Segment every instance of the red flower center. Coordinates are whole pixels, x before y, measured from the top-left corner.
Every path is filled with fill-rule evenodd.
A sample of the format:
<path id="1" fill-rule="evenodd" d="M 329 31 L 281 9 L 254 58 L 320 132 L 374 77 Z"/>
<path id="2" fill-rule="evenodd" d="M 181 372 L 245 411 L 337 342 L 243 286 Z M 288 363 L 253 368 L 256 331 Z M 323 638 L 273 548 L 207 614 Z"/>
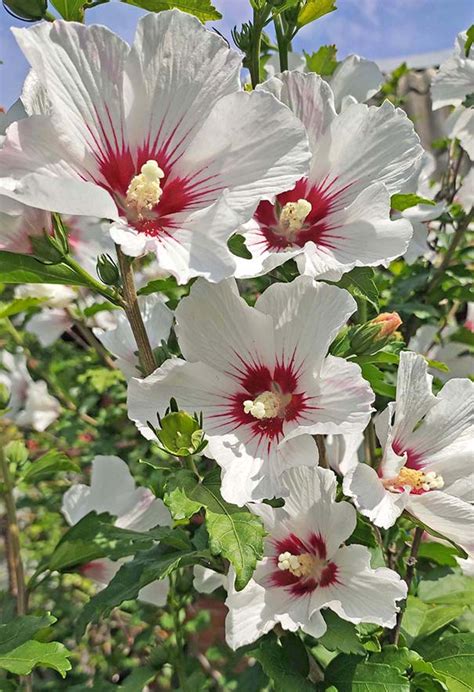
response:
<path id="1" fill-rule="evenodd" d="M 253 218 L 258 222 L 263 238 L 261 242 L 265 250 L 282 251 L 292 247 L 303 247 L 307 242 L 311 241 L 320 246 L 333 249 L 334 245 L 332 241 L 342 236 L 334 234 L 338 227 L 331 219 L 331 214 L 342 208 L 342 194 L 346 188 L 334 189 L 336 180 L 324 181 L 319 185 L 311 183 L 304 177 L 296 185 L 293 190 L 278 195 L 275 204 L 268 201 L 262 201 L 258 206 Z M 306 203 L 307 213 L 300 215 L 301 223 L 293 223 L 289 230 L 287 217 L 292 205 Z"/>
<path id="2" fill-rule="evenodd" d="M 175 173 L 177 163 L 181 157 L 178 151 L 182 142 L 173 143 L 174 131 L 163 144 L 158 144 L 159 134 L 154 142 L 146 142 L 134 152 L 122 140 L 121 144 L 115 136 L 112 143 L 103 130 L 102 141 L 95 141 L 97 148 L 95 155 L 99 173 L 96 177 L 92 176 L 95 183 L 108 190 L 114 198 L 121 213 L 136 230 L 153 237 L 167 234 L 178 227 L 177 215 L 206 207 L 215 201 L 222 188 L 214 175 L 209 175 L 205 169 L 197 170 L 186 176 Z M 163 173 L 160 183 L 161 191 L 157 204 L 139 214 L 134 206 L 127 203 L 127 193 L 131 183 L 140 173 L 143 165 L 150 161 L 156 163 Z"/>
<path id="3" fill-rule="evenodd" d="M 269 576 L 267 586 L 287 589 L 294 596 L 304 596 L 319 588 L 323 588 L 338 582 L 338 566 L 332 561 L 327 559 L 327 553 L 325 541 L 319 533 L 311 532 L 306 539 L 302 539 L 291 532 L 286 538 L 273 541 L 275 552 L 272 558 L 275 568 Z"/>
<path id="4" fill-rule="evenodd" d="M 296 420 L 304 416 L 305 412 L 315 407 L 310 404 L 310 399 L 298 387 L 298 371 L 293 361 L 288 364 L 278 364 L 271 368 L 263 365 L 249 364 L 242 363 L 242 371 L 232 375 L 239 381 L 239 391 L 229 397 L 229 402 L 226 413 L 222 414 L 223 422 L 232 422 L 235 427 L 246 426 L 250 429 L 251 437 L 265 438 L 270 442 L 274 440 L 279 441 L 283 436 L 283 427 L 285 422 Z M 260 401 L 264 401 L 267 408 L 267 414 L 260 418 L 250 412 L 249 402 L 255 404 Z"/>

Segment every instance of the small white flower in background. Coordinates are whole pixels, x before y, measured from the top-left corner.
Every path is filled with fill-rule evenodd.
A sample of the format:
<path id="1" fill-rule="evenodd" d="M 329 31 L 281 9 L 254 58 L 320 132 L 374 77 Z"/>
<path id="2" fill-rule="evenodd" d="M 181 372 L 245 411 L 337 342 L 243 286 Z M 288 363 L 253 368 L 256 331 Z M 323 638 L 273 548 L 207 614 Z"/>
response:
<path id="1" fill-rule="evenodd" d="M 471 160 L 474 160 L 474 108 L 465 108 L 462 104 L 468 96 L 474 93 L 474 52 L 471 45 L 468 57 L 465 50 L 467 38 L 466 32 L 462 32 L 456 37 L 454 52 L 440 67 L 432 82 L 431 89 L 433 111 L 449 105 L 456 107 L 446 121 L 444 128 L 447 136 L 452 139 L 457 138 Z"/>
<path id="2" fill-rule="evenodd" d="M 10 393 L 9 410 L 5 416 L 11 419 L 20 427 L 30 427 L 37 431 L 42 432 L 59 417 L 61 406 L 59 401 L 48 393 L 47 386 L 44 381 L 33 381 L 27 369 L 25 357 L 21 354 L 12 354 L 5 350 L 0 353 L 0 362 L 3 367 L 0 371 L 0 383 L 5 384 Z"/>
<path id="3" fill-rule="evenodd" d="M 240 229 L 253 259 L 238 258 L 236 276 L 244 278 L 263 274 L 295 257 L 300 273 L 336 280 L 356 266 L 375 266 L 386 263 L 404 253 L 412 234 L 411 224 L 405 219 L 390 220 L 390 195 L 411 187 L 418 174 L 423 152 L 412 124 L 404 112 L 386 101 L 378 108 L 356 103 L 348 106 L 339 116 L 334 109 L 334 96 L 328 84 L 317 75 L 286 72 L 258 86 L 257 91 L 272 93 L 290 108 L 306 127 L 312 154 L 310 174 L 300 178 L 294 187 L 278 195 L 273 201 L 263 200 L 258 206 L 252 220 Z"/>
<path id="4" fill-rule="evenodd" d="M 226 621 L 226 640 L 233 650 L 255 641 L 279 623 L 283 629 L 292 631 L 301 630 L 317 638 L 324 634 L 326 626 L 322 613 L 323 608 L 329 608 L 342 618 L 354 623 L 368 622 L 387 627 L 394 627 L 398 608 L 396 603 L 406 596 L 407 586 L 394 571 L 384 568 L 372 569 L 370 565 L 371 553 L 367 548 L 359 545 L 342 546 L 354 531 L 356 524 L 356 512 L 348 502 L 335 502 L 337 483 L 333 472 L 323 468 L 293 468 L 283 475 L 289 494 L 282 509 L 273 509 L 267 505 L 251 506 L 262 518 L 269 535 L 266 539 L 265 556 L 258 565 L 251 581 L 242 591 L 236 593 L 229 579 L 229 594 L 226 602 L 229 612 Z"/>
<path id="5" fill-rule="evenodd" d="M 435 368 L 430 368 L 430 373 L 444 382 L 452 378 L 470 377 L 474 372 L 474 356 L 465 344 L 450 340 L 451 336 L 458 331 L 458 325 L 451 325 L 442 330 L 440 336 L 438 327 L 434 325 L 423 325 L 410 340 L 408 346 L 410 350 L 424 355 L 427 359 L 441 362 L 448 366 L 449 372 L 444 372 Z"/>
<path id="6" fill-rule="evenodd" d="M 105 330 L 98 328 L 93 328 L 93 333 L 116 359 L 117 365 L 127 378 L 135 377 L 141 374 L 137 352 L 136 341 L 127 318 L 123 311 L 118 311 L 115 317 L 115 326 L 109 330 Z M 150 338 L 150 346 L 154 349 L 161 345 L 162 340 L 167 341 L 173 320 L 173 314 L 165 304 L 160 296 L 156 294 L 145 296 L 140 296 L 138 300 L 145 328 Z"/>
<path id="7" fill-rule="evenodd" d="M 25 284 L 15 287 L 14 292 L 15 298 L 24 298 L 29 297 L 40 298 L 44 300 L 43 305 L 52 308 L 64 308 L 69 306 L 77 297 L 77 293 L 72 288 L 58 284 Z"/>
<path id="8" fill-rule="evenodd" d="M 46 23 L 27 29 L 13 31 L 47 97 L 36 109 L 42 112 L 10 125 L 0 155 L 0 185 L 5 195 L 28 204 L 66 214 L 95 216 L 112 220 L 111 237 L 132 257 L 154 250 L 161 266 L 184 284 L 193 276 L 203 276 L 215 282 L 233 274 L 235 264 L 226 242 L 235 229 L 250 218 L 258 202 L 292 186 L 307 171 L 309 154 L 305 130 L 291 112 L 267 93 L 245 93 L 240 86 L 241 57 L 216 33 L 206 30 L 196 18 L 176 10 L 147 15 L 139 20 L 135 41 L 131 47 L 104 27 L 65 22 Z"/>
<path id="9" fill-rule="evenodd" d="M 171 517 L 162 500 L 155 497 L 148 488 L 137 487 L 126 463 L 117 456 L 96 456 L 93 460 L 90 486 L 79 484 L 74 485 L 63 495 L 62 512 L 69 524 L 74 525 L 90 512 L 107 512 L 116 517 L 115 526 L 141 532 L 145 532 L 157 526 L 171 526 Z M 81 570 L 86 576 L 104 585 L 108 583 L 126 560 L 111 561 L 111 559 L 103 558 L 84 565 Z M 139 599 L 159 606 L 166 605 L 169 583 L 168 578 L 151 583 L 139 591 Z"/>
<path id="10" fill-rule="evenodd" d="M 280 478 L 281 472 L 292 466 L 317 464 L 317 447 L 311 436 L 315 434 L 353 433 L 363 430 L 368 421 L 374 396 L 367 382 L 362 378 L 359 366 L 326 354 L 336 334 L 356 308 L 355 300 L 345 291 L 325 284 L 317 284 L 308 277 L 300 277 L 290 283 L 274 284 L 259 297 L 253 309 L 239 296 L 235 282 L 230 280 L 215 287 L 200 279 L 194 284 L 188 297 L 182 299 L 175 313 L 177 337 L 184 359 L 171 358 L 147 378 L 130 380 L 128 401 L 129 415 L 146 438 L 155 439 L 148 422 L 155 423 L 157 414 L 163 415 L 173 396 L 179 407 L 191 413 L 203 412 L 203 428 L 209 442 L 206 452 L 222 467 L 222 495 L 228 501 L 241 505 L 248 501 L 281 496 L 284 491 Z"/>
<path id="11" fill-rule="evenodd" d="M 427 374 L 427 364 L 424 358 L 411 352 L 401 352 L 398 374 L 396 402 L 390 404 L 376 420 L 375 427 L 384 454 L 378 471 L 361 462 L 345 476 L 343 487 L 344 493 L 353 498 L 358 509 L 379 527 L 390 528 L 405 509 L 430 529 L 451 540 L 470 553 L 474 553 L 474 509 L 470 503 L 474 501 L 473 447 L 474 439 L 474 383 L 467 379 L 453 379 L 448 381 L 436 397 L 431 392 L 432 377 Z"/>
<path id="12" fill-rule="evenodd" d="M 208 594 L 213 592 L 217 589 L 221 587 L 227 588 L 228 581 L 228 577 L 209 568 L 204 567 L 200 565 L 195 565 L 193 568 L 194 579 L 193 580 L 193 587 L 200 593 Z"/>
<path id="13" fill-rule="evenodd" d="M 440 67 L 438 72 L 433 79 L 431 89 L 433 111 L 448 105 L 460 106 L 467 96 L 474 93 L 474 59 L 472 45 L 468 56 L 466 56 L 465 48 L 467 39 L 467 32 L 460 32 L 456 39 L 453 53 Z"/>

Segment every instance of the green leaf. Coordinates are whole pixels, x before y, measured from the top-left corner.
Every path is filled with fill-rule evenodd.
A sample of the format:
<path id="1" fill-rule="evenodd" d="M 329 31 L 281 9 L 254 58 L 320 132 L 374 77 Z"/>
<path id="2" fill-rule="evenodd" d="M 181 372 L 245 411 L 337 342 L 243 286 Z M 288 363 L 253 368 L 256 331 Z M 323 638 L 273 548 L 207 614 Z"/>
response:
<path id="1" fill-rule="evenodd" d="M 309 72 L 313 72 L 322 76 L 331 76 L 334 72 L 338 64 L 336 59 L 337 49 L 335 45 L 326 45 L 320 47 L 317 51 L 310 54 L 303 51 L 306 61 L 306 67 Z"/>
<path id="2" fill-rule="evenodd" d="M 29 309 L 38 307 L 45 302 L 46 298 L 28 297 L 16 299 L 8 303 L 0 303 L 0 319 L 21 313 L 29 310 Z"/>
<path id="3" fill-rule="evenodd" d="M 442 566 L 457 567 L 458 564 L 455 557 L 459 553 L 454 547 L 435 542 L 423 542 L 420 547 L 418 553 L 418 557 L 426 559 L 436 563 Z M 426 582 L 429 584 L 433 584 L 433 582 Z"/>
<path id="4" fill-rule="evenodd" d="M 346 288 L 353 295 L 357 298 L 361 298 L 371 303 L 378 311 L 378 290 L 374 280 L 375 273 L 373 269 L 369 267 L 357 267 L 350 272 L 344 275 L 338 283 L 339 287 Z"/>
<path id="5" fill-rule="evenodd" d="M 143 689 L 157 677 L 157 670 L 149 666 L 142 666 L 132 671 L 118 687 L 122 692 L 137 692 Z"/>
<path id="6" fill-rule="evenodd" d="M 156 532 L 142 533 L 116 527 L 113 523 L 114 518 L 106 513 L 97 514 L 94 512 L 90 512 L 64 534 L 50 557 L 47 565 L 50 570 L 62 571 L 105 557 L 115 560 L 133 554 L 140 549 L 147 549 L 151 547 L 154 540 L 158 540 Z"/>
<path id="7" fill-rule="evenodd" d="M 297 26 L 301 27 L 309 23 L 318 19 L 323 16 L 336 10 L 335 0 L 305 0 L 302 5 L 297 17 Z"/>
<path id="8" fill-rule="evenodd" d="M 467 37 L 465 45 L 465 56 L 469 58 L 469 53 L 472 45 L 474 41 L 474 24 L 467 29 Z"/>
<path id="9" fill-rule="evenodd" d="M 410 692 L 410 684 L 408 680 L 397 668 L 384 664 L 366 662 L 360 657 L 342 654 L 331 661 L 325 672 L 325 682 L 334 685 L 339 692 Z"/>
<path id="10" fill-rule="evenodd" d="M 201 509 L 203 505 L 200 501 L 193 499 L 192 493 L 196 486 L 196 478 L 193 472 L 189 470 L 179 470 L 171 477 L 167 483 L 164 497 L 164 501 L 176 522 L 185 519 L 189 519 Z"/>
<path id="11" fill-rule="evenodd" d="M 6 624 L 0 626 L 0 656 L 1 656 L 15 649 L 31 639 L 39 630 L 47 627 L 56 622 L 56 618 L 49 614 L 40 617 L 29 615 L 18 617 Z"/>
<path id="12" fill-rule="evenodd" d="M 422 648 L 420 652 L 426 661 L 430 662 L 436 673 L 443 676 L 450 692 L 472 692 L 472 683 L 474 679 L 474 633 L 463 633 L 448 636 L 435 643 L 430 643 L 425 652 Z"/>
<path id="13" fill-rule="evenodd" d="M 417 205 L 422 204 L 431 206 L 435 206 L 435 202 L 433 200 L 427 199 L 415 194 L 409 193 L 411 194 L 396 194 L 392 195 L 391 200 L 391 208 L 397 211 L 402 212 L 407 209 Z"/>
<path id="14" fill-rule="evenodd" d="M 204 506 L 206 513 L 206 524 L 209 535 L 209 545 L 213 555 L 221 555 L 230 561 L 236 572 L 236 590 L 243 589 L 251 577 L 258 561 L 263 555 L 263 540 L 265 533 L 261 520 L 245 508 L 241 508 L 224 501 L 220 493 L 220 469 L 214 469 L 199 483 L 189 474 L 182 474 L 168 486 L 165 500 L 175 519 L 189 517 Z"/>
<path id="15" fill-rule="evenodd" d="M 31 256 L 18 254 L 5 251 L 0 251 L 0 283 L 12 284 L 35 283 L 48 283 L 70 285 L 88 286 L 89 284 L 81 277 L 77 275 L 74 271 L 64 264 L 48 265 L 42 263 Z"/>
<path id="16" fill-rule="evenodd" d="M 149 11 L 158 12 L 168 10 L 175 8 L 195 16 L 203 22 L 222 19 L 222 16 L 212 4 L 210 0 L 122 0 L 129 4 L 137 6 Z"/>
<path id="17" fill-rule="evenodd" d="M 391 399 L 395 399 L 396 393 L 396 388 L 395 386 L 385 382 L 383 372 L 373 364 L 364 364 L 361 368 L 363 377 L 368 381 L 375 393 Z"/>
<path id="18" fill-rule="evenodd" d="M 51 0 L 52 4 L 59 13 L 63 19 L 70 21 L 75 21 L 82 22 L 84 18 L 84 7 L 88 4 L 88 0 Z"/>
<path id="19" fill-rule="evenodd" d="M 28 675 L 36 666 L 51 668 L 59 672 L 64 679 L 66 672 L 72 668 L 71 664 L 67 658 L 71 655 L 64 645 L 58 642 L 49 642 L 47 643 L 30 640 L 6 654 L 0 654 L 0 667 L 16 675 Z"/>
<path id="20" fill-rule="evenodd" d="M 278 643 L 275 637 L 271 636 L 262 640 L 258 649 L 252 651 L 252 656 L 256 658 L 260 663 L 265 673 L 274 684 L 274 689 L 279 692 L 309 692 L 314 691 L 314 686 L 296 669 L 295 662 L 291 654 L 291 649 L 287 649 L 284 645 L 285 636 L 281 641 L 282 645 Z"/>
<path id="21" fill-rule="evenodd" d="M 228 240 L 228 247 L 232 254 L 247 259 L 251 259 L 252 255 L 246 246 L 244 236 L 236 233 Z"/>
<path id="22" fill-rule="evenodd" d="M 414 596 L 408 596 L 407 603 L 402 623 L 401 631 L 408 645 L 412 646 L 415 641 L 423 639 L 446 626 L 460 615 L 462 614 L 466 606 L 464 604 L 458 605 L 436 605 L 425 603 L 420 599 Z"/>
<path id="23" fill-rule="evenodd" d="M 23 467 L 23 472 L 21 480 L 28 483 L 37 482 L 51 476 L 64 472 L 72 471 L 79 472 L 80 468 L 77 463 L 72 460 L 63 453 L 56 450 L 52 450 L 35 461 L 31 461 Z"/>
<path id="24" fill-rule="evenodd" d="M 418 590 L 418 596 L 424 603 L 441 605 L 439 604 L 472 605 L 474 602 L 474 580 L 470 577 L 460 574 L 450 574 L 436 580 L 422 580 L 419 585 Z"/>
<path id="25" fill-rule="evenodd" d="M 77 631 L 78 635 L 82 634 L 88 623 L 110 613 L 113 608 L 119 606 L 126 600 L 136 599 L 141 588 L 154 581 L 162 579 L 178 568 L 190 565 L 198 564 L 209 565 L 210 553 L 206 551 L 184 550 L 175 550 L 163 543 L 150 549 L 139 552 L 134 559 L 123 564 L 106 588 L 96 594 L 83 608 L 77 623 Z M 182 536 L 183 532 L 178 529 L 168 530 L 169 534 L 178 533 Z"/>
<path id="26" fill-rule="evenodd" d="M 330 651 L 337 651 L 348 654 L 364 654 L 365 650 L 358 637 L 355 625 L 341 618 L 327 608 L 324 613 L 324 618 L 327 625 L 326 633 L 317 641 Z"/>
<path id="27" fill-rule="evenodd" d="M 395 668 L 402 673 L 406 672 L 411 667 L 415 664 L 422 661 L 421 657 L 417 652 L 412 651 L 405 647 L 399 648 L 394 645 L 388 645 L 379 653 L 371 654 L 369 661 L 372 663 L 385 664 Z"/>

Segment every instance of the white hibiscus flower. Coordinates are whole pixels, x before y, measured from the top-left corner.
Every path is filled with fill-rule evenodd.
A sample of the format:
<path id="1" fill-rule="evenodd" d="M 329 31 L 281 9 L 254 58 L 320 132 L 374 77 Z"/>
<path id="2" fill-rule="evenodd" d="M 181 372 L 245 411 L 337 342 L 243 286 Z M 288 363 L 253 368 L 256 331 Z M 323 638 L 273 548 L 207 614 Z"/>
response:
<path id="1" fill-rule="evenodd" d="M 213 287 L 202 280 L 194 283 L 189 297 L 183 299 L 176 310 L 176 332 L 181 351 L 186 360 L 170 359 L 144 380 L 132 379 L 129 385 L 129 417 L 134 420 L 144 436 L 154 439 L 147 422 L 156 423 L 157 412 L 163 414 L 173 396 L 180 407 L 190 412 L 203 412 L 204 430 L 209 441 L 206 451 L 223 468 L 222 491 L 225 500 L 241 505 L 247 501 L 280 496 L 285 491 L 279 477 L 286 467 L 317 464 L 317 448 L 311 435 L 349 433 L 363 430 L 368 421 L 374 396 L 356 364 L 326 354 L 334 337 L 356 307 L 354 300 L 346 291 L 324 284 L 316 284 L 308 277 L 300 277 L 291 283 L 273 285 L 260 296 L 253 309 L 238 295 L 235 283 L 231 280 Z"/>
<path id="2" fill-rule="evenodd" d="M 410 186 L 417 176 L 423 152 L 412 124 L 404 112 L 386 101 L 378 108 L 356 103 L 349 105 L 339 116 L 335 111 L 333 94 L 328 84 L 317 75 L 286 72 L 260 85 L 258 90 L 273 93 L 294 112 L 306 127 L 312 154 L 312 162 L 308 176 L 301 177 L 293 188 L 259 204 L 252 220 L 241 229 L 253 259 L 239 259 L 236 275 L 243 278 L 263 274 L 292 258 L 296 259 L 300 273 L 335 280 L 356 266 L 374 266 L 383 264 L 404 253 L 412 234 L 411 224 L 406 219 L 390 220 L 390 195 Z"/>
<path id="3" fill-rule="evenodd" d="M 93 333 L 117 360 L 117 365 L 127 378 L 135 377 L 141 375 L 136 343 L 131 327 L 124 313 L 120 311 L 116 315 L 115 325 L 112 329 L 106 330 L 98 328 L 93 328 Z M 139 296 L 138 301 L 145 328 L 150 337 L 151 348 L 157 348 L 163 340 L 167 342 L 173 319 L 173 314 L 167 307 L 159 295 L 152 294 L 147 296 Z"/>
<path id="4" fill-rule="evenodd" d="M 171 516 L 161 499 L 157 499 L 148 488 L 137 487 L 126 463 L 117 456 L 97 456 L 92 460 L 91 485 L 75 484 L 63 495 L 62 512 L 69 524 L 74 525 L 90 512 L 107 512 L 117 517 L 115 527 L 145 532 L 157 526 L 171 526 Z M 102 585 L 107 585 L 126 560 L 113 561 L 105 557 L 83 565 L 80 572 Z M 159 606 L 166 605 L 169 583 L 167 578 L 149 584 L 140 590 L 138 599 Z"/>
<path id="5" fill-rule="evenodd" d="M 465 50 L 467 38 L 467 32 L 462 32 L 457 35 L 453 53 L 440 67 L 438 72 L 433 79 L 431 87 L 431 92 L 433 109 L 436 110 L 442 107 L 451 105 L 456 106 L 460 106 L 468 95 L 474 93 L 474 58 L 471 46 L 468 57 Z"/>
<path id="6" fill-rule="evenodd" d="M 236 592 L 229 582 L 229 593 L 226 603 L 229 611 L 226 621 L 226 640 L 233 649 L 253 642 L 279 623 L 283 629 L 294 631 L 299 629 L 317 638 L 322 636 L 327 629 L 321 610 L 328 607 L 342 618 L 354 623 L 368 622 L 387 627 L 394 627 L 398 610 L 396 602 L 406 597 L 407 586 L 394 571 L 384 568 L 374 569 L 370 567 L 371 551 L 360 545 L 343 546 L 343 542 L 353 533 L 356 523 L 356 512 L 348 502 L 335 502 L 337 484 L 334 472 L 319 468 L 297 468 L 284 473 L 284 479 L 289 491 L 284 508 L 274 510 L 265 504 L 255 510 L 262 516 L 268 535 L 266 540 L 265 557 L 258 565 L 251 581 L 242 591 Z"/>
<path id="7" fill-rule="evenodd" d="M 474 501 L 473 449 L 474 435 L 474 383 L 466 379 L 453 379 L 447 382 L 436 397 L 431 392 L 432 377 L 427 374 L 427 363 L 423 357 L 410 352 L 402 352 L 398 373 L 396 402 L 389 405 L 376 421 L 376 431 L 383 450 L 383 457 L 378 472 L 363 462 L 359 464 L 346 475 L 343 486 L 345 494 L 353 498 L 358 509 L 379 527 L 390 528 L 404 509 L 425 524 L 428 528 L 453 541 L 470 553 L 474 553 L 474 536 L 473 532 L 474 510 L 470 503 Z"/>
<path id="8" fill-rule="evenodd" d="M 21 353 L 13 354 L 5 350 L 0 353 L 0 362 L 2 366 L 0 370 L 0 382 L 6 386 L 10 394 L 9 409 L 5 417 L 13 419 L 19 427 L 30 427 L 37 431 L 42 432 L 59 417 L 61 406 L 59 401 L 48 393 L 46 382 L 39 380 L 34 382 L 28 371 L 25 358 Z"/>
<path id="9" fill-rule="evenodd" d="M 205 29 L 196 18 L 176 10 L 143 16 L 132 48 L 105 27 L 59 21 L 13 31 L 47 96 L 50 113 L 28 117 L 10 126 L 0 156 L 0 184 L 5 194 L 28 205 L 67 214 L 95 216 L 116 221 L 111 231 L 113 239 L 129 255 L 136 256 L 154 250 L 162 269 L 172 272 L 182 283 L 199 274 L 215 282 L 233 274 L 234 260 L 226 244 L 233 231 L 251 216 L 258 202 L 292 186 L 307 170 L 309 155 L 304 127 L 285 107 L 267 93 L 245 93 L 240 86 L 241 58 L 218 35 Z"/>

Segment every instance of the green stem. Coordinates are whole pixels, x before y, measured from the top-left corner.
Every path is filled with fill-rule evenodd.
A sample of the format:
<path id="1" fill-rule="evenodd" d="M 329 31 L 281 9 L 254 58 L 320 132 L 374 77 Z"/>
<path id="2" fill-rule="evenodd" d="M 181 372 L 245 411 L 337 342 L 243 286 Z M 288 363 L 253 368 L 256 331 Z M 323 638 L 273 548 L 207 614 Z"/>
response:
<path id="1" fill-rule="evenodd" d="M 84 279 L 88 286 L 114 304 L 119 305 L 123 307 L 123 302 L 117 294 L 105 285 L 100 282 L 87 272 L 75 259 L 69 255 L 63 258 L 63 262 L 76 272 L 80 277 Z"/>
<path id="2" fill-rule="evenodd" d="M 275 32 L 277 40 L 279 57 L 280 68 L 281 72 L 288 70 L 288 41 L 286 38 L 281 19 L 282 18 L 278 15 L 274 17 L 274 22 Z"/>
<path id="3" fill-rule="evenodd" d="M 325 443 L 325 439 L 323 435 L 318 434 L 314 436 L 317 445 L 319 456 L 319 466 L 323 468 L 330 468 L 328 463 Z"/>
<path id="4" fill-rule="evenodd" d="M 22 616 L 26 614 L 27 610 L 27 600 L 23 564 L 20 549 L 19 530 L 13 493 L 13 488 L 8 463 L 4 455 L 3 446 L 3 442 L 0 447 L 0 466 L 3 483 L 2 493 L 6 511 L 7 523 L 6 533 L 7 537 L 6 543 L 6 547 L 8 555 L 8 561 L 10 592 L 16 599 L 16 607 L 18 616 Z"/>
<path id="5" fill-rule="evenodd" d="M 415 572 L 417 561 L 417 557 L 424 529 L 418 526 L 415 530 L 409 557 L 407 563 L 407 567 L 405 577 L 405 581 L 407 585 L 407 595 L 408 595 Z M 392 630 L 390 639 L 391 643 L 398 645 L 403 617 L 406 606 L 406 600 L 404 605 L 400 607 L 400 610 L 398 614 L 395 628 Z"/>
<path id="6" fill-rule="evenodd" d="M 117 369 L 115 362 L 110 357 L 107 351 L 99 340 L 95 336 L 91 330 L 79 320 L 75 317 L 72 311 L 68 309 L 68 313 L 72 320 L 75 327 L 84 341 L 86 342 L 86 345 L 93 349 L 107 366 L 112 369 Z"/>
<path id="7" fill-rule="evenodd" d="M 124 309 L 137 344 L 139 357 L 143 372 L 145 376 L 150 375 L 157 367 L 157 363 L 143 321 L 140 310 L 135 284 L 131 258 L 127 257 L 121 250 L 119 246 L 116 246 L 118 260 L 123 286 L 123 294 L 125 298 Z"/>
<path id="8" fill-rule="evenodd" d="M 371 419 L 367 427 L 364 432 L 364 448 L 366 459 L 374 469 L 377 465 L 376 446 L 377 448 L 375 429 L 373 419 Z"/>
<path id="9" fill-rule="evenodd" d="M 254 8 L 253 15 L 253 25 L 252 44 L 249 59 L 250 64 L 249 68 L 252 86 L 254 89 L 260 83 L 260 59 L 261 51 L 262 31 L 268 19 L 271 9 L 264 7 L 262 11 Z"/>
<path id="10" fill-rule="evenodd" d="M 174 666 L 179 682 L 180 688 L 185 692 L 188 690 L 184 649 L 186 643 L 180 620 L 180 604 L 176 592 L 176 580 L 179 573 L 175 572 L 170 575 L 170 583 L 169 602 L 173 620 L 175 640 L 176 640 L 176 647 L 174 659 Z"/>

